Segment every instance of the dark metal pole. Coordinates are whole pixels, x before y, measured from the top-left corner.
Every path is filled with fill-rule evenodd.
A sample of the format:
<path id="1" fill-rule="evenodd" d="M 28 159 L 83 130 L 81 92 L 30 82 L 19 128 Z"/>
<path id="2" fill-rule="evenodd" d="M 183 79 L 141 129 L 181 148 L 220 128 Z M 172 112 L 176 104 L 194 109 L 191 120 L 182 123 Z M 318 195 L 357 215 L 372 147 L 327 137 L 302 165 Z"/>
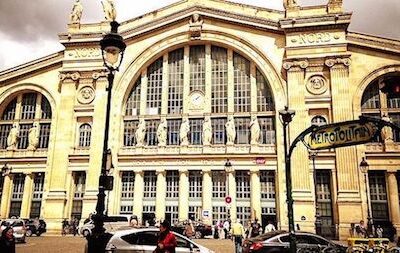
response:
<path id="1" fill-rule="evenodd" d="M 315 164 L 315 160 L 317 153 L 314 151 L 310 151 L 312 152 L 310 155 L 312 159 L 313 167 L 313 177 L 314 181 L 315 207 L 316 212 L 315 217 L 315 224 L 316 234 L 321 235 L 321 222 L 320 218 L 319 207 L 317 191 L 317 173 Z"/>
<path id="2" fill-rule="evenodd" d="M 373 233 L 373 222 L 372 218 L 370 214 L 369 194 L 368 189 L 367 179 L 368 175 L 368 170 L 365 174 L 364 172 L 364 180 L 366 189 L 366 193 L 367 209 L 367 231 L 368 237 L 372 235 Z"/>
<path id="3" fill-rule="evenodd" d="M 287 200 L 288 218 L 289 228 L 290 236 L 289 234 L 290 246 L 290 252 L 292 253 L 296 253 L 297 250 L 296 241 L 294 221 L 293 204 L 292 190 L 291 169 L 291 162 L 290 157 L 288 152 L 287 135 L 287 127 L 289 123 L 290 122 L 282 122 L 283 126 L 284 133 L 284 139 L 285 161 L 285 166 L 286 186 Z"/>

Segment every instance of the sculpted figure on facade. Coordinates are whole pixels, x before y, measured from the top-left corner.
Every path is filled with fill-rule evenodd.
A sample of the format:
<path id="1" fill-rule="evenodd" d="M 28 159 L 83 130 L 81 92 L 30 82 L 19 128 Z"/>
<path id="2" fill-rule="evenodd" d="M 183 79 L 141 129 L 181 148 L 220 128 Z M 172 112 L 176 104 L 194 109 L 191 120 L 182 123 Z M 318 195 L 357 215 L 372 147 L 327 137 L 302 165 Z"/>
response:
<path id="1" fill-rule="evenodd" d="M 157 132 L 158 146 L 166 146 L 167 138 L 167 122 L 165 118 L 163 118 L 160 123 L 157 129 Z"/>
<path id="2" fill-rule="evenodd" d="M 183 118 L 182 125 L 181 123 L 180 130 L 180 144 L 184 146 L 188 145 L 188 134 L 190 130 L 189 120 L 187 118 Z"/>
<path id="3" fill-rule="evenodd" d="M 7 148 L 8 150 L 12 150 L 16 149 L 17 142 L 19 137 L 19 132 L 18 128 L 16 124 L 14 124 L 10 131 L 8 136 L 7 139 Z"/>
<path id="4" fill-rule="evenodd" d="M 83 9 L 83 7 L 80 1 L 81 0 L 76 0 L 76 1 L 73 6 L 70 16 L 70 23 L 73 24 L 79 24 L 81 20 Z"/>
<path id="5" fill-rule="evenodd" d="M 393 141 L 393 132 L 391 127 L 386 126 L 382 128 L 381 134 L 382 140 L 384 140 L 385 143 L 392 143 Z M 385 114 L 382 118 L 382 120 L 389 122 L 391 122 L 391 119 L 386 115 Z"/>
<path id="6" fill-rule="evenodd" d="M 211 121 L 209 116 L 206 116 L 203 125 L 203 145 L 210 145 L 212 140 L 212 128 Z"/>
<path id="7" fill-rule="evenodd" d="M 103 9 L 105 16 L 105 20 L 108 21 L 115 21 L 116 17 L 116 12 L 114 0 L 103 0 L 102 3 Z"/>
<path id="8" fill-rule="evenodd" d="M 260 133 L 261 131 L 260 126 L 258 121 L 257 116 L 253 115 L 251 119 L 250 125 L 251 141 L 251 145 L 256 145 L 260 143 Z"/>
<path id="9" fill-rule="evenodd" d="M 227 138 L 227 145 L 233 145 L 235 141 L 236 137 L 236 131 L 235 126 L 234 119 L 232 115 L 231 115 L 227 117 L 229 118 L 228 119 L 225 125 Z"/>
<path id="10" fill-rule="evenodd" d="M 189 29 L 190 35 L 192 39 L 200 39 L 202 28 L 203 22 L 204 22 L 201 18 L 201 17 L 198 13 L 194 13 L 189 21 Z"/>
<path id="11" fill-rule="evenodd" d="M 299 6 L 298 5 L 297 0 L 284 0 L 283 3 L 285 9 L 287 8 L 291 8 Z"/>
<path id="12" fill-rule="evenodd" d="M 144 145 L 144 141 L 146 130 L 146 126 L 145 121 L 144 119 L 140 119 L 137 129 L 135 133 L 136 142 L 136 146 L 140 146 L 139 147 Z"/>
<path id="13" fill-rule="evenodd" d="M 36 123 L 29 129 L 28 135 L 28 139 L 29 143 L 28 148 L 30 150 L 35 150 L 37 147 L 39 143 L 39 130 Z"/>

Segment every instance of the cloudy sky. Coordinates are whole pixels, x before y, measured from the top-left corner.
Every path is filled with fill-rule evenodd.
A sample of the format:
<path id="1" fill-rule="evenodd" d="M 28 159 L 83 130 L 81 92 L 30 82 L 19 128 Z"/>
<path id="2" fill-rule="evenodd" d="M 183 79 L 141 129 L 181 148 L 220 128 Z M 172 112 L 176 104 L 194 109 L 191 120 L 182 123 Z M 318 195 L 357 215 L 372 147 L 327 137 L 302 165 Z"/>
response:
<path id="1" fill-rule="evenodd" d="M 75 0 L 0 0 L 0 47 L 2 51 L 0 55 L 0 71 L 56 52 L 64 48 L 59 44 L 57 33 L 65 32 L 70 11 Z M 400 39 L 400 0 L 344 0 L 345 11 L 353 11 L 352 23 L 349 29 L 353 31 L 393 38 Z M 177 1 L 178 0 L 150 0 L 146 1 L 132 0 L 116 0 L 117 12 L 117 21 L 124 21 L 133 18 Z M 82 23 L 92 23 L 101 21 L 103 17 L 101 0 L 81 0 L 84 7 Z M 235 2 L 282 10 L 282 0 L 231 0 Z M 297 0 L 301 5 L 324 4 L 329 0 Z"/>

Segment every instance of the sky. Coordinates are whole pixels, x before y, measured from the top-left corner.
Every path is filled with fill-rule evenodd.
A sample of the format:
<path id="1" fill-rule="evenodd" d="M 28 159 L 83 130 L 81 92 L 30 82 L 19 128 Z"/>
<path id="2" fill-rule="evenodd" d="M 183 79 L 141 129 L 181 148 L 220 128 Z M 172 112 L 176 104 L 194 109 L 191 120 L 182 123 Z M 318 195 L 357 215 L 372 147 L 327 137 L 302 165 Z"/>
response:
<path id="1" fill-rule="evenodd" d="M 66 32 L 70 12 L 75 0 L 0 0 L 0 48 L 4 50 L 0 54 L 0 71 L 13 67 L 62 50 L 63 46 L 58 42 L 58 33 Z M 400 0 L 344 0 L 345 11 L 353 11 L 352 22 L 348 30 L 396 39 L 400 40 Z M 115 0 L 117 11 L 117 21 L 122 22 L 178 1 L 176 0 L 150 0 L 146 1 L 130 0 Z M 81 0 L 84 9 L 81 23 L 96 23 L 103 20 L 103 12 L 100 0 Z M 235 2 L 274 9 L 283 10 L 282 0 L 230 0 Z M 326 4 L 328 0 L 298 0 L 299 5 L 304 6 L 319 4 Z"/>

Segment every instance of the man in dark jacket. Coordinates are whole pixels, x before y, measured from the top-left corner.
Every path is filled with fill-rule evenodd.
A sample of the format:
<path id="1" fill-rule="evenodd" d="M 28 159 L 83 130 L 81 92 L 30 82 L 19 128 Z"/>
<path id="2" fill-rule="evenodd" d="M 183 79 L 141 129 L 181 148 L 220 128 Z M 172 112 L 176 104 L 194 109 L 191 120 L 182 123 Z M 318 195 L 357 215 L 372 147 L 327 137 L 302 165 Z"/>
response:
<path id="1" fill-rule="evenodd" d="M 12 227 L 7 227 L 2 231 L 0 241 L 0 252 L 3 253 L 15 253 L 15 240 Z"/>
<path id="2" fill-rule="evenodd" d="M 153 253 L 175 253 L 175 249 L 177 245 L 177 242 L 175 236 L 170 230 L 171 229 L 170 225 L 168 221 L 164 220 L 160 225 L 160 232 L 158 241 L 157 246 Z"/>

